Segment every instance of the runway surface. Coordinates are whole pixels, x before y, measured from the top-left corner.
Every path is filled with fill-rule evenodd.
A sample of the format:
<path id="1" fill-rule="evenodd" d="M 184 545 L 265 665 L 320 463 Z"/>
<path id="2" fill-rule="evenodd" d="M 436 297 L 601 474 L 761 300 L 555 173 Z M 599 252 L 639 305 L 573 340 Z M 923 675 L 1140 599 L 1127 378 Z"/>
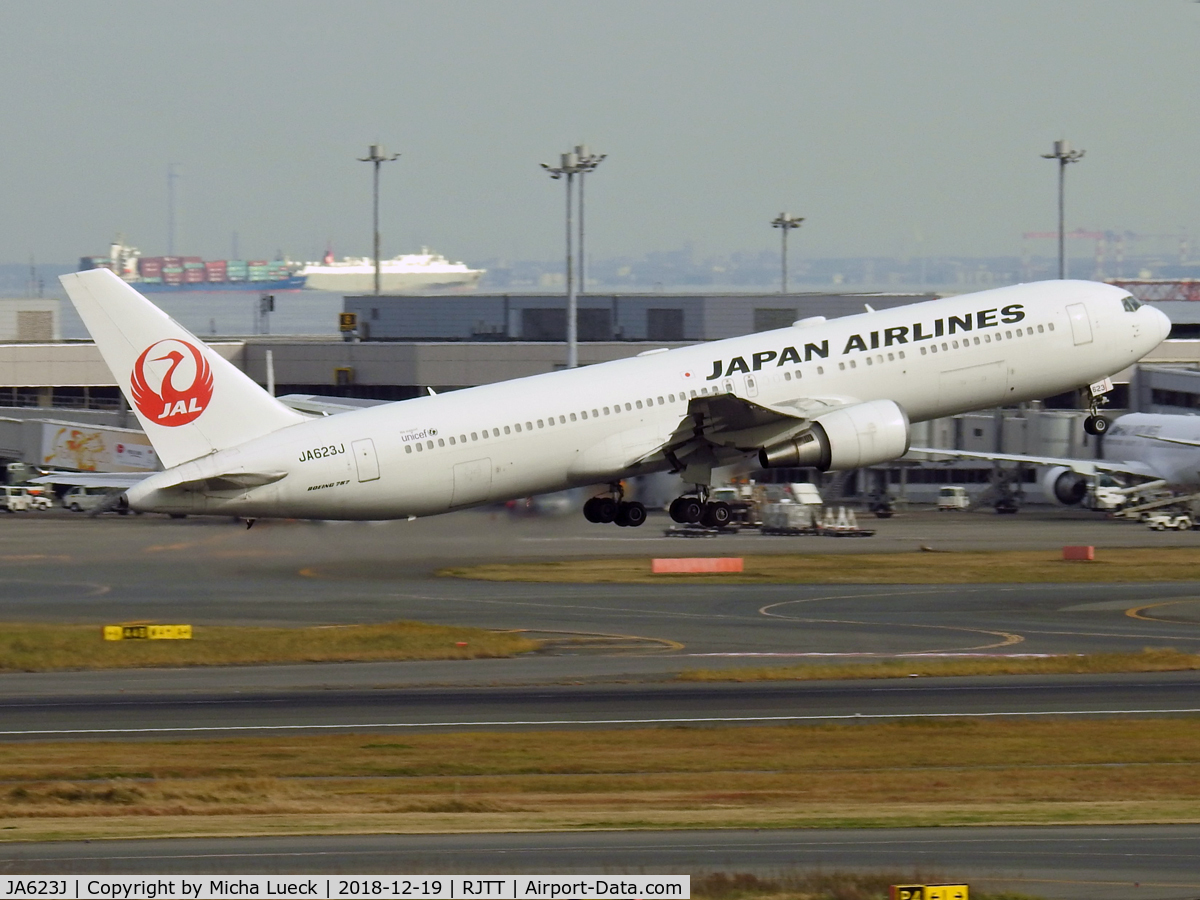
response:
<path id="1" fill-rule="evenodd" d="M 810 869 L 888 872 L 910 878 L 916 869 L 950 881 L 968 881 L 975 889 L 1010 890 L 1065 900 L 1180 900 L 1200 896 L 1200 826 L 1022 827 L 854 830 L 534 833 L 518 834 L 316 836 L 0 844 L 0 873 L 11 874 L 350 874 L 671 873 L 750 872 L 764 877 Z"/>
<path id="2" fill-rule="evenodd" d="M 1074 544 L 1109 546 L 1199 546 L 1200 533 L 1161 534 L 1070 510 L 1012 517 L 919 514 L 878 522 L 879 537 L 858 541 L 737 536 L 691 542 L 661 538 L 661 520 L 634 532 L 565 519 L 514 520 L 488 513 L 466 513 L 411 523 L 356 524 L 260 523 L 252 530 L 214 520 L 23 515 L 0 518 L 0 621 L 103 623 L 142 620 L 215 624 L 295 625 L 410 620 L 527 631 L 547 642 L 545 653 L 520 659 L 0 674 L 0 739 L 212 736 L 359 730 L 582 727 L 674 721 L 754 723 L 933 715 L 1179 715 L 1200 710 L 1200 677 L 1195 673 L 806 683 L 698 684 L 674 681 L 679 670 L 911 654 L 1093 653 L 1159 647 L 1200 649 L 1200 587 L 1182 584 L 905 586 L 739 585 L 538 585 L 487 583 L 436 578 L 437 567 L 492 560 L 791 552 L 856 553 L 932 549 L 1032 549 Z M 807 868 L 935 869 L 948 878 L 1061 898 L 1200 897 L 1200 826 L 1148 827 L 766 832 L 619 833 L 309 837 L 0 844 L 0 872 L 293 872 L 776 871 Z"/>
<path id="3" fill-rule="evenodd" d="M 1200 672 L 1129 675 L 928 679 L 893 681 L 796 682 L 729 684 L 538 685 L 531 687 L 428 688 L 303 691 L 98 695 L 25 699 L 11 696 L 0 701 L 0 741 L 53 737 L 220 736 L 329 731 L 379 731 L 601 727 L 674 724 L 753 725 L 930 717 L 1137 716 L 1200 713 Z"/>
<path id="4" fill-rule="evenodd" d="M 877 542 L 737 536 L 694 542 L 658 538 L 652 524 L 637 533 L 566 519 L 520 519 L 470 512 L 416 523 L 262 523 L 251 531 L 224 521 L 141 517 L 13 516 L 0 519 L 0 620 L 114 622 L 135 620 L 257 624 L 317 624 L 405 619 L 526 631 L 546 641 L 545 653 L 520 659 L 212 668 L 0 675 L 0 738 L 29 737 L 29 733 L 156 733 L 155 729 L 323 728 L 584 725 L 634 720 L 803 721 L 826 717 L 937 714 L 1139 713 L 1200 708 L 1194 675 L 1048 679 L 1025 678 L 827 685 L 701 685 L 671 683 L 680 670 L 909 654 L 1096 653 L 1157 647 L 1200 648 L 1200 591 L 1195 584 L 943 585 L 547 585 L 479 582 L 435 577 L 436 567 L 473 558 L 565 558 L 596 550 L 623 554 L 781 550 L 854 553 Z M 879 522 L 887 546 L 1006 545 L 1083 533 L 1197 544 L 1200 535 L 1156 533 L 1071 511 L 1034 517 L 952 516 L 929 513 Z"/>

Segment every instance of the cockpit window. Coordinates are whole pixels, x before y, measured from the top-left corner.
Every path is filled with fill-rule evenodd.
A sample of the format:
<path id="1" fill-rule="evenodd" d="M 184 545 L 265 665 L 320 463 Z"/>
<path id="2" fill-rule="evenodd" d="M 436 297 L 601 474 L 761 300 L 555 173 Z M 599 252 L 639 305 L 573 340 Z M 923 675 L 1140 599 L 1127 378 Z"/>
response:
<path id="1" fill-rule="evenodd" d="M 1131 295 L 1127 295 L 1122 298 L 1122 302 L 1123 308 L 1127 311 L 1133 312 L 1139 309 L 1143 304 Z"/>

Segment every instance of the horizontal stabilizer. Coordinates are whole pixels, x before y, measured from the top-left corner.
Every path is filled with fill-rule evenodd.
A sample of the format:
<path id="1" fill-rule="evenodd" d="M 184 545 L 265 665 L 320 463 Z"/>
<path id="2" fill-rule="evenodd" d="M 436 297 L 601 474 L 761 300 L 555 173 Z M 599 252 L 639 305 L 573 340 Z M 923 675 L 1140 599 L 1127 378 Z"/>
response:
<path id="1" fill-rule="evenodd" d="M 136 485 L 156 473 L 107 473 L 85 472 L 52 472 L 45 475 L 30 479 L 28 483 L 41 484 L 53 484 L 88 487 L 98 487 L 124 490 Z"/>

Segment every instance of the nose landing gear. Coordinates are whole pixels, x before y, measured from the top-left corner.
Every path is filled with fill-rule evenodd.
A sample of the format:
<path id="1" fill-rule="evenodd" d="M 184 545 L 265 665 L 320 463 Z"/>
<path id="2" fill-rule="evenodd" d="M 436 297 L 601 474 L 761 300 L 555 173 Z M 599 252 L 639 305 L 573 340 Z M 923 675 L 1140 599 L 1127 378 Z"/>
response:
<path id="1" fill-rule="evenodd" d="M 1089 414 L 1084 420 L 1083 424 L 1084 430 L 1088 435 L 1102 436 L 1108 432 L 1111 422 L 1104 416 L 1099 413 L 1099 407 L 1109 401 L 1103 394 L 1112 389 L 1112 384 L 1109 378 L 1088 387 Z"/>

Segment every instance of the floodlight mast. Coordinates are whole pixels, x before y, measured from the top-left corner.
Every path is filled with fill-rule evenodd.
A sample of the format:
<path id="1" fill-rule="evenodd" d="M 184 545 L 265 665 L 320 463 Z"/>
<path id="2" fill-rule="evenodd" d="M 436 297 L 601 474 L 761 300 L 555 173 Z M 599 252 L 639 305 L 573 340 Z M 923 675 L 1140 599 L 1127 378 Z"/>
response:
<path id="1" fill-rule="evenodd" d="M 782 242 L 781 259 L 782 263 L 781 282 L 781 293 L 785 295 L 788 291 L 788 261 L 787 257 L 788 249 L 788 234 L 790 230 L 799 228 L 805 218 L 801 217 L 790 216 L 785 212 L 783 212 L 771 222 L 772 227 L 780 229 L 782 234 Z"/>
<path id="2" fill-rule="evenodd" d="M 561 155 L 559 166 L 555 167 L 542 163 L 542 168 L 547 171 L 554 181 L 566 177 L 566 280 L 567 302 L 567 368 L 574 368 L 578 366 L 577 316 L 577 300 L 574 275 L 573 256 L 573 212 L 572 205 L 574 176 L 582 173 L 578 153 L 569 152 Z"/>
<path id="3" fill-rule="evenodd" d="M 374 164 L 373 193 L 373 233 L 374 267 L 374 294 L 378 296 L 381 292 L 380 248 L 379 209 L 380 167 L 383 162 L 389 162 L 398 159 L 400 154 L 388 156 L 382 144 L 374 144 L 369 146 L 368 157 L 358 158 L 359 161 L 370 162 Z"/>
<path id="4" fill-rule="evenodd" d="M 1068 164 L 1077 162 L 1082 159 L 1086 151 L 1082 150 L 1072 150 L 1069 141 L 1064 139 L 1055 141 L 1053 152 L 1049 154 L 1042 154 L 1042 158 L 1058 160 L 1059 166 L 1058 191 L 1058 278 L 1061 280 L 1066 278 L 1065 251 L 1065 171 Z"/>
<path id="5" fill-rule="evenodd" d="M 578 277 L 579 291 L 584 294 L 587 289 L 587 277 L 586 270 L 584 198 L 585 176 L 595 170 L 602 161 L 606 158 L 606 154 L 595 155 L 591 153 L 586 145 L 579 145 L 575 147 L 579 168 L 579 217 L 578 240 Z"/>

